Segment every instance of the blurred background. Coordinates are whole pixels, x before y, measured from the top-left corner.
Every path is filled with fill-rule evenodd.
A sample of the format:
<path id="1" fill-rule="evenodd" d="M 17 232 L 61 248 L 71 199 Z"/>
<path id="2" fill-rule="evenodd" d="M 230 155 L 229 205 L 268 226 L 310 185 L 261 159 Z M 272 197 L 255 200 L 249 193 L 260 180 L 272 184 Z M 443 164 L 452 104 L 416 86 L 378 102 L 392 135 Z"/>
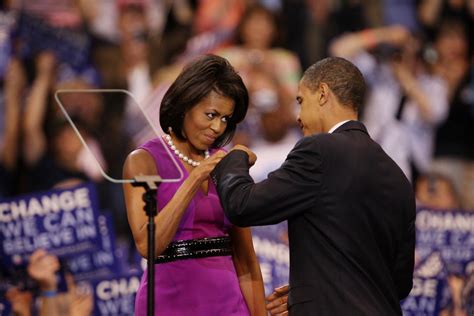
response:
<path id="1" fill-rule="evenodd" d="M 161 98 L 186 63 L 201 54 L 212 53 L 226 57 L 241 75 L 249 91 L 250 103 L 246 119 L 239 127 L 233 142 L 249 146 L 259 156 L 251 175 L 258 181 L 264 179 L 269 172 L 279 167 L 301 134 L 296 124 L 297 106 L 295 100 L 298 83 L 304 69 L 326 56 L 339 56 L 351 60 L 363 73 L 369 88 L 360 115 L 370 134 L 401 168 L 413 184 L 419 207 L 436 213 L 468 216 L 474 208 L 474 0 L 127 0 L 3 0 L 0 7 L 0 198 L 4 201 L 52 190 L 70 188 L 85 182 L 93 184 L 98 193 L 98 210 L 109 212 L 118 247 L 128 253 L 135 251 L 127 221 L 121 186 L 105 180 L 92 158 L 85 150 L 56 103 L 54 92 L 60 89 L 126 89 L 132 93 L 135 101 L 123 93 L 65 93 L 61 100 L 104 170 L 114 178 L 121 178 L 123 160 L 128 153 L 155 133 L 144 119 L 141 108 L 157 126 Z M 460 248 L 467 251 L 460 268 L 443 276 L 444 287 L 435 298 L 437 304 L 428 315 L 472 315 L 474 296 L 474 264 L 474 237 L 467 231 Z M 276 286 L 287 282 L 288 256 L 286 228 L 284 224 L 253 229 L 255 247 L 261 261 L 267 294 Z M 32 311 L 35 300 L 16 288 L 14 296 L 11 287 L 3 302 L 22 315 Z M 77 298 L 77 292 L 70 303 L 85 306 L 83 314 L 103 314 L 91 300 Z M 406 315 L 415 315 L 413 304 L 404 307 Z M 450 225 L 450 234 L 459 227 Z M 74 310 L 63 307 L 66 315 Z"/>

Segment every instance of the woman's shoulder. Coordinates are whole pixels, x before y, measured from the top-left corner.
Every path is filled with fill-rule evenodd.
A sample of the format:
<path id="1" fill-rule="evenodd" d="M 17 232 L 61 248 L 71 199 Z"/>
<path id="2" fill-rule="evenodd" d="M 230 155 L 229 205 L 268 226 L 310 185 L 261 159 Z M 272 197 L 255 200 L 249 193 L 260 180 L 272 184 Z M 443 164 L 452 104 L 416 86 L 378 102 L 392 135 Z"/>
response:
<path id="1" fill-rule="evenodd" d="M 145 142 L 138 146 L 137 149 L 142 149 L 147 150 L 154 149 L 158 146 L 162 147 L 164 144 L 160 138 L 161 137 L 156 137 Z"/>
<path id="2" fill-rule="evenodd" d="M 143 159 L 147 160 L 151 159 L 156 161 L 159 157 L 166 153 L 165 146 L 166 146 L 164 142 L 160 137 L 156 137 L 147 141 L 140 145 L 133 151 L 127 156 L 131 159 Z"/>
<path id="3" fill-rule="evenodd" d="M 142 148 L 137 148 L 128 155 L 125 161 L 124 166 L 124 178 L 131 178 L 136 175 L 143 174 L 156 174 L 156 163 L 151 153 L 146 150 Z"/>
<path id="4" fill-rule="evenodd" d="M 159 137 L 149 140 L 138 147 L 138 149 L 142 149 L 150 153 L 155 159 L 159 160 L 164 156 L 169 156 L 170 147 L 168 146 L 163 138 L 164 137 Z"/>

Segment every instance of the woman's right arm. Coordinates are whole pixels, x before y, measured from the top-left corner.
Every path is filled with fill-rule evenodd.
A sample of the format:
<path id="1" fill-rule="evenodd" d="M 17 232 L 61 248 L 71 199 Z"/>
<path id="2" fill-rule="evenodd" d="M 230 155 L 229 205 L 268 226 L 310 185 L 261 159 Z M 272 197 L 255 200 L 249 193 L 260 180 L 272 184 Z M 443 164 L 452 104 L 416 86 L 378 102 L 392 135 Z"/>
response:
<path id="1" fill-rule="evenodd" d="M 192 171 L 179 188 L 170 201 L 158 214 L 155 219 L 156 230 L 155 239 L 155 252 L 157 256 L 162 253 L 173 239 L 175 235 L 181 219 L 187 208 L 203 181 L 208 179 L 210 173 L 225 154 L 222 152 L 218 152 L 195 168 Z M 147 216 L 143 210 L 144 204 L 142 198 L 143 192 L 142 188 L 134 187 L 130 184 L 124 184 L 123 187 L 129 224 L 139 253 L 146 258 L 147 254 Z M 130 154 L 127 158 L 124 165 L 124 179 L 131 179 L 139 175 L 158 175 L 155 162 L 152 156 L 146 151 L 142 149 L 137 149 Z"/>

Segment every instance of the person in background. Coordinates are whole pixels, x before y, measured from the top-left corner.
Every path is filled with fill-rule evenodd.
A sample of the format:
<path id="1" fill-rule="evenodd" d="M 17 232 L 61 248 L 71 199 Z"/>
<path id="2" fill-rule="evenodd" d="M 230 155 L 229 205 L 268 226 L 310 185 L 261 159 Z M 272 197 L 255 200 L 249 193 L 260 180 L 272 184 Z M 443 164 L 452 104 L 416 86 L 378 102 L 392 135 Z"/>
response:
<path id="1" fill-rule="evenodd" d="M 231 225 L 224 215 L 214 185 L 210 180 L 209 175 L 224 154 L 216 151 L 231 140 L 238 123 L 244 119 L 248 105 L 248 93 L 240 77 L 224 58 L 213 55 L 205 55 L 186 66 L 164 96 L 160 111 L 160 124 L 165 134 L 162 140 L 155 138 L 145 143 L 129 155 L 124 166 L 124 178 L 131 179 L 140 175 L 158 175 L 164 179 L 175 178 L 177 163 L 185 177 L 177 183 L 160 183 L 157 194 L 158 214 L 155 220 L 156 227 L 155 258 L 147 258 L 156 262 L 155 283 L 155 304 L 157 313 L 180 315 L 265 315 L 263 284 L 258 262 L 256 258 L 249 229 Z M 127 215 L 137 249 L 142 256 L 147 257 L 147 218 L 143 210 L 142 190 L 126 183 L 123 187 L 127 210 Z M 136 296 L 135 315 L 146 314 L 147 281 L 145 272 Z M 190 250 L 182 252 L 183 247 Z"/>
<path id="2" fill-rule="evenodd" d="M 246 145 L 259 155 L 259 160 L 252 170 L 252 176 L 257 180 L 263 179 L 272 170 L 277 167 L 284 161 L 286 152 L 291 149 L 294 143 L 301 136 L 295 124 L 296 104 L 293 97 L 297 90 L 298 81 L 301 74 L 301 67 L 295 54 L 278 46 L 282 34 L 278 26 L 278 17 L 262 5 L 255 4 L 249 6 L 243 16 L 238 29 L 236 45 L 218 51 L 217 54 L 227 58 L 241 75 L 249 91 L 249 109 L 245 120 L 238 128 L 232 143 Z"/>
<path id="3" fill-rule="evenodd" d="M 226 48 L 216 53 L 228 59 L 231 64 L 238 70 L 249 90 L 250 101 L 249 112 L 245 121 L 240 125 L 234 140 L 234 144 L 242 144 L 252 147 L 260 138 L 271 143 L 276 143 L 283 140 L 291 127 L 295 125 L 294 102 L 292 96 L 296 93 L 298 81 L 301 73 L 301 69 L 296 55 L 284 49 L 276 47 L 280 35 L 276 16 L 270 11 L 261 5 L 253 5 L 248 7 L 243 16 L 237 31 L 237 45 Z"/>
<path id="4" fill-rule="evenodd" d="M 434 158 L 432 170 L 449 176 L 460 196 L 462 207 L 468 209 L 474 209 L 474 65 L 469 55 L 469 34 L 461 22 L 456 20 L 445 20 L 440 25 L 434 43 L 435 57 L 432 64 L 433 71 L 447 82 L 448 89 L 449 111 L 446 119 L 439 127 L 436 132 Z"/>
<path id="5" fill-rule="evenodd" d="M 30 191 L 45 190 L 53 187 L 74 185 L 78 183 L 89 179 L 98 180 L 102 177 L 92 158 L 87 154 L 74 130 L 65 119 L 57 106 L 52 113 L 48 112 L 48 103 L 51 91 L 55 85 L 56 67 L 56 59 L 53 53 L 43 52 L 36 58 L 36 75 L 26 101 L 24 120 L 22 125 L 23 139 L 23 157 L 27 170 L 27 175 L 32 178 L 27 189 Z M 86 133 L 89 127 L 98 123 L 97 116 L 100 112 L 101 105 L 95 102 L 95 96 L 90 94 L 84 95 L 72 93 L 60 98 L 65 105 L 70 116 L 81 118 L 75 122 L 100 161 L 102 156 L 99 145 L 91 136 Z M 44 124 L 47 120 L 49 130 L 45 130 Z M 77 88 L 77 86 L 69 86 L 69 88 Z M 78 88 L 84 88 L 81 84 Z"/>
<path id="6" fill-rule="evenodd" d="M 474 25 L 474 0 L 422 0 L 417 2 L 417 13 L 420 24 L 424 31 L 431 39 L 435 38 L 439 27 L 445 20 L 456 20 L 465 28 L 468 34 L 472 34 Z"/>
<path id="7" fill-rule="evenodd" d="M 389 26 L 347 34 L 335 39 L 331 45 L 331 54 L 349 59 L 355 63 L 361 70 L 369 85 L 368 93 L 362 114 L 362 120 L 366 125 L 371 136 L 400 167 L 413 183 L 417 175 L 430 170 L 434 149 L 434 139 L 437 126 L 446 118 L 448 109 L 448 101 L 447 88 L 442 78 L 430 72 L 422 58 L 423 50 L 423 41 L 415 36 L 411 35 L 403 26 Z"/>
<path id="8" fill-rule="evenodd" d="M 17 288 L 12 288 L 7 291 L 5 295 L 8 301 L 10 302 L 13 315 L 18 316 L 28 316 L 32 315 L 32 309 L 33 297 L 31 291 L 22 291 Z"/>
<path id="9" fill-rule="evenodd" d="M 474 272 L 471 270 L 467 279 L 464 287 L 462 293 L 462 298 L 464 306 L 466 306 L 466 310 L 465 311 L 467 315 L 471 315 L 474 314 Z"/>
<path id="10" fill-rule="evenodd" d="M 5 112 L 2 119 L 4 120 L 4 129 L 3 140 L 0 145 L 0 196 L 10 196 L 14 194 L 19 190 L 18 185 L 20 145 L 21 127 L 20 119 L 21 115 L 22 103 L 26 86 L 26 75 L 19 60 L 15 58 L 10 60 L 5 77 L 4 94 L 4 100 Z"/>
<path id="11" fill-rule="evenodd" d="M 8 300 L 12 303 L 12 309 L 15 315 L 22 316 L 27 316 L 32 315 L 33 306 L 37 307 L 38 316 L 91 316 L 93 308 L 93 295 L 89 292 L 82 292 L 78 291 L 72 275 L 66 273 L 67 291 L 60 292 L 58 288 L 58 273 L 60 269 L 60 262 L 57 256 L 49 253 L 43 249 L 37 249 L 31 254 L 26 271 L 28 275 L 36 284 L 38 288 L 38 295 L 35 302 L 32 292 L 28 291 L 21 291 L 17 288 L 13 288 L 8 291 L 6 295 Z"/>
<path id="12" fill-rule="evenodd" d="M 58 258 L 42 249 L 37 249 L 30 257 L 27 269 L 28 275 L 37 283 L 39 288 L 40 302 L 39 312 L 40 316 L 49 316 L 64 315 L 68 314 L 70 306 L 64 298 L 64 294 L 58 293 L 57 282 L 58 284 L 58 278 L 57 274 L 60 268 L 60 263 Z"/>
<path id="13" fill-rule="evenodd" d="M 459 195 L 449 177 L 444 176 L 440 174 L 430 173 L 429 174 L 421 175 L 418 179 L 416 185 L 416 191 L 417 203 L 419 206 L 436 209 L 452 210 L 460 208 L 460 202 Z"/>

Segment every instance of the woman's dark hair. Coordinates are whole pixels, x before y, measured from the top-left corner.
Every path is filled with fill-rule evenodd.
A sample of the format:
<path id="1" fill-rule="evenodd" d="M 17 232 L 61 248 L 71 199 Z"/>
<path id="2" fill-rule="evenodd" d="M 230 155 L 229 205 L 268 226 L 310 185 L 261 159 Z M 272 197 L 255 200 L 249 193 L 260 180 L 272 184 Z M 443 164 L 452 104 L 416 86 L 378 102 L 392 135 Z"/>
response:
<path id="1" fill-rule="evenodd" d="M 241 78 L 226 59 L 218 56 L 209 54 L 201 57 L 188 64 L 183 70 L 167 91 L 161 103 L 160 114 L 160 124 L 164 133 L 169 133 L 169 127 L 171 127 L 176 136 L 180 139 L 184 140 L 183 129 L 183 123 L 185 114 L 213 91 L 234 101 L 235 105 L 233 114 L 228 121 L 226 129 L 222 135 L 217 139 L 212 146 L 214 148 L 223 146 L 230 142 L 235 132 L 237 124 L 243 120 L 247 111 L 249 99 L 247 90 Z"/>

